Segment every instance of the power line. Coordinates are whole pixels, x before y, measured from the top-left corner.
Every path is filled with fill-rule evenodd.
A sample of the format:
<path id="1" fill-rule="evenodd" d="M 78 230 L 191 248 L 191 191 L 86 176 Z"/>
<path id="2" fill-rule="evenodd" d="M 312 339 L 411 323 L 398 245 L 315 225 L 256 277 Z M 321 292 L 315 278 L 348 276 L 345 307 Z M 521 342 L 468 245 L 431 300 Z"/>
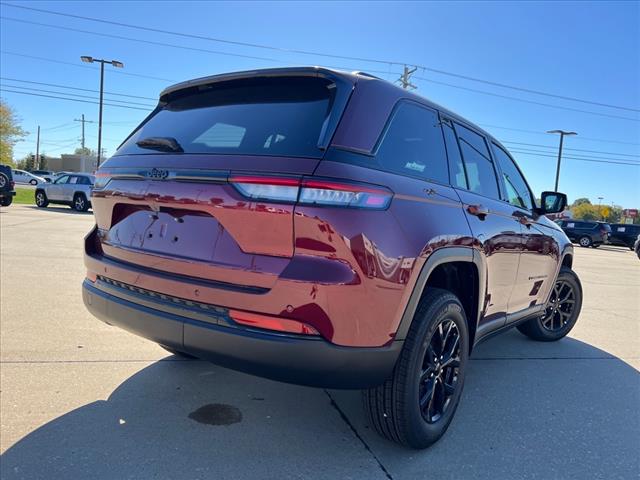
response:
<path id="1" fill-rule="evenodd" d="M 1 91 L 6 92 L 15 93 L 25 95 L 41 97 L 63 100 L 72 101 L 80 103 L 98 104 L 100 102 L 96 102 L 85 100 L 49 95 L 33 93 L 25 92 L 4 89 Z M 134 106 L 121 105 L 117 104 L 103 103 L 103 105 L 125 108 L 144 111 L 148 112 L 154 107 L 150 107 L 149 109 L 133 107 Z"/>
<path id="2" fill-rule="evenodd" d="M 68 122 L 66 123 L 52 127 L 47 128 L 43 128 L 40 130 L 45 131 L 49 131 L 58 129 L 66 126 L 71 125 L 71 122 Z"/>
<path id="3" fill-rule="evenodd" d="M 10 55 L 38 60 L 52 63 L 68 65 L 79 68 L 86 68 L 96 70 L 100 67 L 96 67 L 70 62 L 55 60 L 48 58 L 13 52 L 5 50 L 0 50 L 0 53 Z M 165 82 L 175 83 L 177 80 L 151 76 L 147 75 L 132 73 L 113 69 L 115 70 L 110 70 L 110 73 L 155 80 Z"/>
<path id="4" fill-rule="evenodd" d="M 26 83 L 46 86 L 69 89 L 73 90 L 90 92 L 95 93 L 99 93 L 99 91 L 95 90 L 65 85 L 45 83 L 13 78 L 5 77 L 0 77 L 1 80 L 5 80 L 22 83 Z M 157 101 L 157 98 L 148 97 L 133 95 L 126 94 L 118 92 L 106 92 L 105 90 L 104 94 L 114 95 L 119 96 L 131 98 L 144 99 L 148 100 Z"/>
<path id="5" fill-rule="evenodd" d="M 462 86 L 416 76 L 416 79 L 428 82 L 464 90 L 491 96 L 542 106 L 558 109 L 583 113 L 631 121 L 640 122 L 640 119 L 598 112 L 551 104 L 509 96 Z"/>
<path id="6" fill-rule="evenodd" d="M 69 96 L 74 97 L 92 99 L 97 99 L 92 96 L 73 93 L 62 92 L 53 90 L 32 88 L 30 87 L 25 87 L 17 85 L 9 85 L 0 83 L 0 88 L 17 88 L 23 90 L 39 92 L 47 93 L 51 93 Z M 107 99 L 112 102 L 116 102 L 131 105 L 135 105 L 148 107 L 151 109 L 155 107 L 154 105 L 148 105 L 143 103 L 120 100 L 114 99 Z"/>
<path id="7" fill-rule="evenodd" d="M 581 149 L 571 148 L 564 147 L 564 150 L 593 153 L 597 153 L 609 155 L 623 156 L 632 157 L 640 157 L 640 155 L 636 154 L 627 154 L 614 152 L 610 152 L 594 150 Z M 541 147 L 553 149 L 557 149 L 557 146 L 538 144 L 527 143 L 510 141 L 506 141 L 502 140 L 502 143 L 518 145 Z"/>
<path id="8" fill-rule="evenodd" d="M 629 163 L 610 160 L 597 160 L 577 158 L 567 156 L 563 156 L 563 159 L 569 159 L 579 161 L 598 163 L 611 164 L 615 164 L 633 166 L 640 166 L 640 163 Z M 548 154 L 548 152 L 540 153 L 531 152 L 512 149 L 511 152 L 516 153 L 540 157 L 557 158 L 557 156 Z"/>
<path id="9" fill-rule="evenodd" d="M 137 42 L 159 46 L 202 52 L 223 55 L 280 63 L 280 60 L 264 57 L 258 57 L 232 53 L 166 43 L 140 39 L 111 34 L 85 30 L 33 21 L 18 19 L 12 17 L 0 16 L 0 18 L 7 20 L 62 30 L 77 32 L 91 35 Z M 451 84 L 421 77 L 414 77 L 417 79 L 442 85 L 506 99 L 558 109 L 583 113 L 611 118 L 640 122 L 640 119 L 636 119 L 628 117 L 573 108 L 518 98 Z M 417 67 L 411 70 L 405 65 L 405 74 L 408 83 L 408 72 L 413 73 Z M 403 83 L 403 88 L 415 87 L 407 83 Z M 401 81 L 405 77 L 401 75 Z"/>
<path id="10" fill-rule="evenodd" d="M 489 124 L 481 123 L 477 123 L 477 125 L 489 128 L 494 128 L 514 131 L 548 136 L 547 132 L 532 130 L 522 129 Z M 636 146 L 640 146 L 640 143 L 628 142 L 616 140 L 606 139 L 602 139 L 587 137 L 581 135 L 575 137 L 574 140 L 583 140 L 606 143 L 619 144 Z"/>
<path id="11" fill-rule="evenodd" d="M 14 18 L 12 17 L 0 16 L 0 19 L 16 22 L 40 26 L 62 30 L 104 37 L 137 42 L 141 43 L 186 50 L 196 51 L 227 56 L 237 57 L 254 60 L 281 63 L 281 61 L 273 58 L 262 57 L 212 50 L 195 47 L 191 47 L 149 40 L 140 39 L 118 35 L 98 32 L 57 25 Z"/>
<path id="12" fill-rule="evenodd" d="M 78 15 L 8 3 L 2 3 L 6 6 L 48 14 L 123 27 L 162 34 L 208 41 L 232 45 L 270 50 L 284 53 L 317 56 L 380 64 L 391 66 L 395 65 L 399 66 L 412 65 L 423 70 L 443 75 L 451 76 L 466 80 L 519 91 L 527 93 L 605 107 L 638 112 L 640 109 L 633 107 L 627 107 L 546 92 L 538 90 L 501 83 L 460 74 L 406 62 L 390 61 L 370 58 L 332 54 L 303 50 L 282 48 L 268 45 L 236 41 L 200 35 L 154 28 L 86 16 Z"/>
<path id="13" fill-rule="evenodd" d="M 634 161 L 634 160 L 614 158 L 614 159 L 602 157 L 585 156 L 575 155 L 569 155 L 563 154 L 561 158 L 566 158 L 580 160 L 589 160 L 612 161 L 616 161 L 623 162 L 627 164 L 635 164 L 640 165 L 640 161 Z M 516 148 L 510 150 L 514 151 L 527 152 L 533 153 L 548 154 L 555 156 L 554 152 L 532 149 L 521 147 Z"/>

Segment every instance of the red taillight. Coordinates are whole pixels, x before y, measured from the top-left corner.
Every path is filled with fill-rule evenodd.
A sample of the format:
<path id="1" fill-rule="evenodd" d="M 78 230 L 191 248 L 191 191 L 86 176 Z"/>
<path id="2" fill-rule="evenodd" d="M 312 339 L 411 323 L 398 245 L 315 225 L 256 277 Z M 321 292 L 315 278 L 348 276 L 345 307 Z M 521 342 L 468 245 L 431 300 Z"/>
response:
<path id="1" fill-rule="evenodd" d="M 319 333 L 314 327 L 299 321 L 264 315 L 254 313 L 235 310 L 230 310 L 229 314 L 235 322 L 252 327 L 282 332 L 309 335 L 319 335 Z"/>
<path id="2" fill-rule="evenodd" d="M 93 283 L 95 283 L 97 280 L 97 275 L 96 273 L 91 271 L 87 271 L 86 276 L 87 279 Z"/>
<path id="3" fill-rule="evenodd" d="M 297 200 L 299 189 L 300 179 L 287 177 L 271 177 L 249 176 L 232 176 L 229 180 L 232 185 L 245 197 L 255 200 L 273 201 L 278 202 L 293 203 Z"/>
<path id="4" fill-rule="evenodd" d="M 10 184 L 11 189 L 14 189 L 15 185 L 15 182 L 13 181 L 11 181 Z"/>
<path id="5" fill-rule="evenodd" d="M 286 177 L 233 176 L 228 180 L 243 196 L 256 200 L 292 203 L 296 202 L 305 205 L 311 205 L 374 209 L 383 210 L 388 207 L 393 195 L 391 191 L 382 187 L 325 179 L 301 179 Z"/>

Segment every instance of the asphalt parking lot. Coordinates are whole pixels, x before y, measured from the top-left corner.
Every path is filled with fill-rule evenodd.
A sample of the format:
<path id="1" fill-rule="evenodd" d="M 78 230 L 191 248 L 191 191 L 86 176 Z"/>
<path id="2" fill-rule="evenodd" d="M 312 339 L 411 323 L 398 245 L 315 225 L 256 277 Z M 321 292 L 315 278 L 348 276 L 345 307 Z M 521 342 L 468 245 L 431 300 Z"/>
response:
<path id="1" fill-rule="evenodd" d="M 93 215 L 76 213 L 66 207 L 45 209 L 16 205 L 0 210 L 1 321 L 0 326 L 0 478 L 5 479 L 65 478 L 70 479 L 271 478 L 454 479 L 622 479 L 639 478 L 640 466 L 640 261 L 630 250 L 607 246 L 596 249 L 576 248 L 575 268 L 581 278 L 585 295 L 582 314 L 570 337 L 554 344 L 536 343 L 513 331 L 485 342 L 474 351 L 460 408 L 446 436 L 427 451 L 409 451 L 379 438 L 365 423 L 358 392 L 311 389 L 264 380 L 202 362 L 177 359 L 154 344 L 101 323 L 85 311 L 79 290 L 83 278 L 82 239 L 93 223 Z M 197 409 L 214 403 L 229 406 L 215 411 L 216 426 L 200 422 L 213 419 L 211 413 Z"/>

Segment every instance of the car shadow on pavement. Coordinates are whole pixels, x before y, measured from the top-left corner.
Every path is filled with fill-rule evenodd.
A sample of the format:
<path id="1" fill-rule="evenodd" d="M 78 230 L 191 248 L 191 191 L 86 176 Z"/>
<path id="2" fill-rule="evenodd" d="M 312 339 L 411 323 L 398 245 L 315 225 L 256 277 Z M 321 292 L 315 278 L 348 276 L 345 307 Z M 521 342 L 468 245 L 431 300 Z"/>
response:
<path id="1" fill-rule="evenodd" d="M 224 369 L 201 361 L 183 361 L 172 356 L 155 363 L 128 378 L 106 400 L 93 402 L 50 421 L 11 446 L 2 456 L 0 476 L 4 479 L 22 478 L 109 479 L 138 478 L 456 478 L 510 479 L 515 478 L 633 478 L 638 474 L 640 382 L 638 372 L 628 364 L 599 349 L 571 338 L 552 344 L 533 343 L 513 331 L 480 345 L 473 355 L 460 408 L 447 434 L 435 446 L 423 451 L 408 450 L 380 438 L 366 425 L 358 391 L 327 391 L 277 383 Z"/>
<path id="2" fill-rule="evenodd" d="M 93 215 L 92 209 L 84 212 L 78 211 L 68 206 L 64 205 L 53 205 L 51 204 L 46 207 L 42 208 L 32 205 L 27 206 L 27 208 L 43 212 L 59 213 L 81 215 Z"/>

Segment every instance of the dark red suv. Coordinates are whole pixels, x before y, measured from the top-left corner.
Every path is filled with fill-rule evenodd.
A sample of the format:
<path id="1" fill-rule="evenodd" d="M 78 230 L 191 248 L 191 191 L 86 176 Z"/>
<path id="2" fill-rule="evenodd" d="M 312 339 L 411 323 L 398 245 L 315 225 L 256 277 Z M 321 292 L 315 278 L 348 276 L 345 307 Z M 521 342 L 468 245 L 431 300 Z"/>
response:
<path id="1" fill-rule="evenodd" d="M 364 401 L 371 425 L 387 438 L 418 449 L 430 445 L 446 431 L 459 402 L 470 352 L 475 344 L 489 335 L 516 326 L 532 339 L 559 340 L 571 330 L 580 312 L 582 295 L 579 280 L 571 270 L 573 249 L 563 231 L 543 215 L 564 210 L 566 196 L 546 191 L 538 207 L 526 182 L 507 150 L 487 133 L 453 113 L 421 97 L 365 73 L 344 73 L 322 68 L 286 68 L 219 75 L 181 83 L 162 92 L 158 106 L 98 171 L 92 201 L 97 225 L 86 239 L 84 303 L 96 317 L 159 343 L 175 354 L 199 357 L 227 367 L 278 380 L 321 387 L 364 389 Z"/>

